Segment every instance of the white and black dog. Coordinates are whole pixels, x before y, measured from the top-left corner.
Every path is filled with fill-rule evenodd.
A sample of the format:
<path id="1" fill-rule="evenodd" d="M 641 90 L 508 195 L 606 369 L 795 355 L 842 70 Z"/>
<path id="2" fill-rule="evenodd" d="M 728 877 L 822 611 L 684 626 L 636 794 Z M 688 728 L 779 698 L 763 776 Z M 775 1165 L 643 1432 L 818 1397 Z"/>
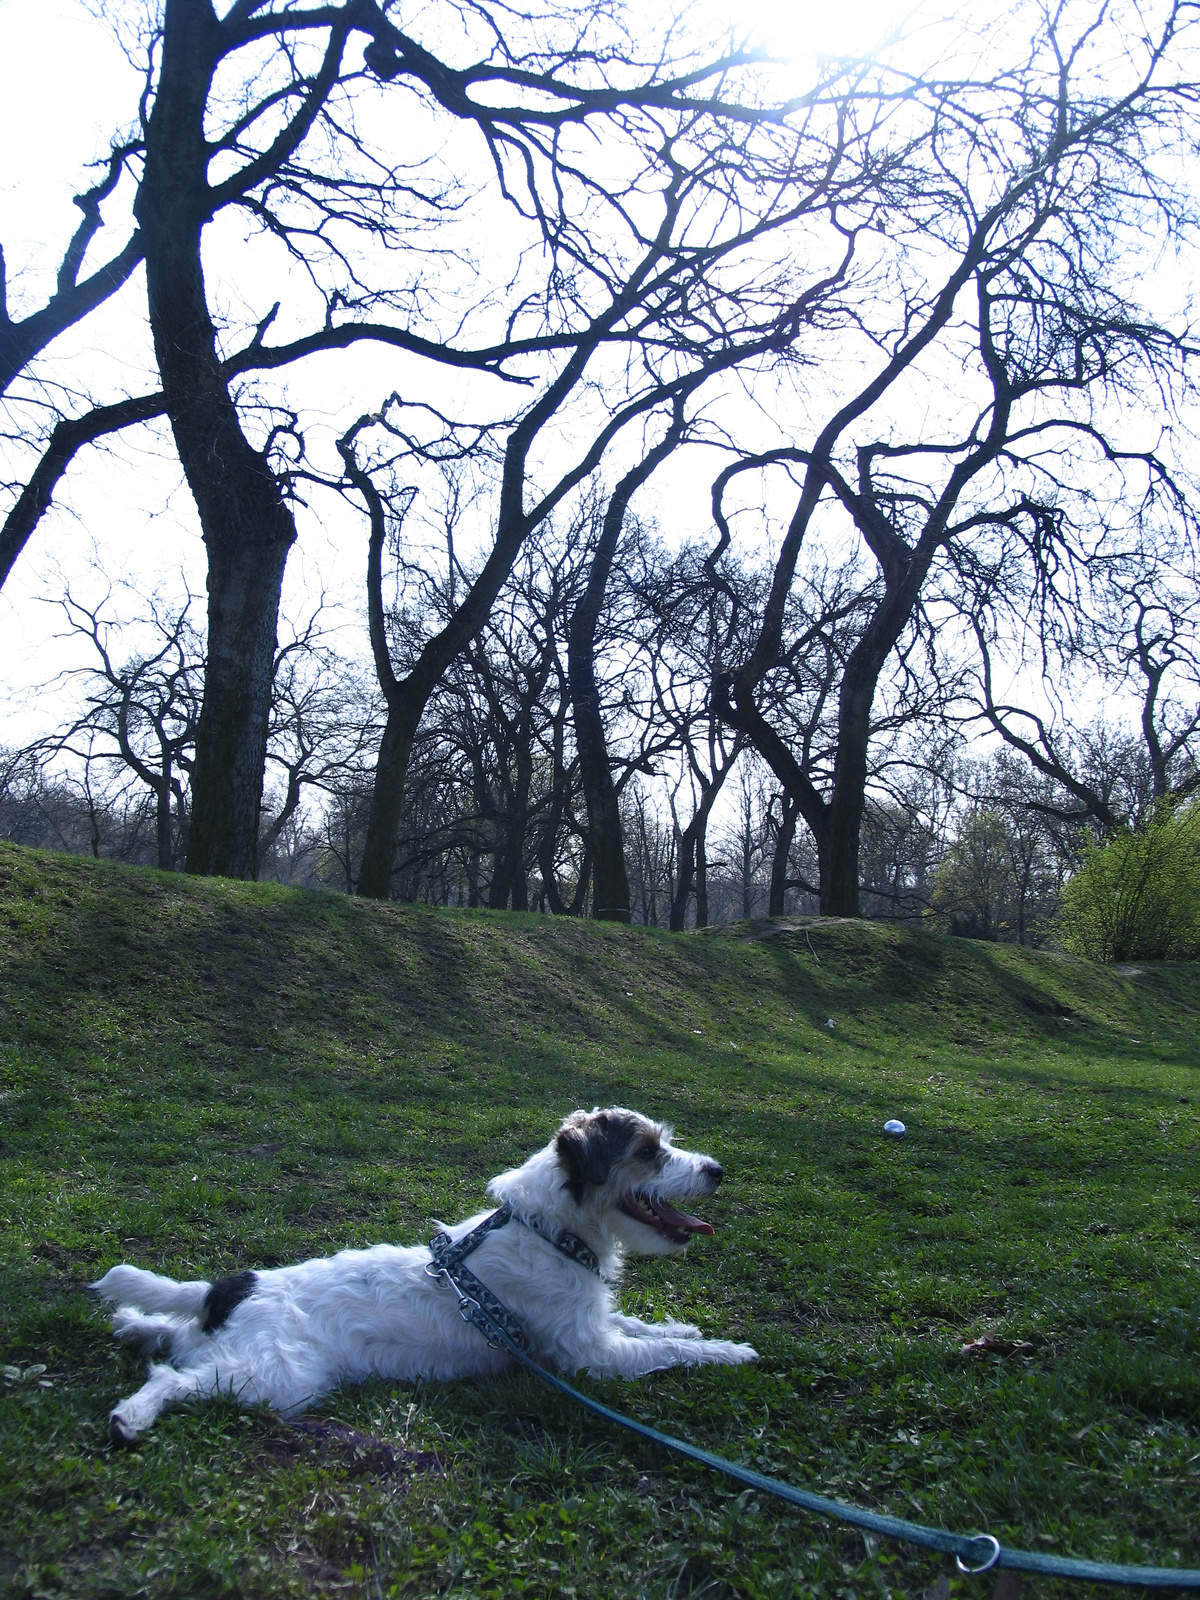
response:
<path id="1" fill-rule="evenodd" d="M 503 1372 L 515 1363 L 509 1351 L 494 1346 L 459 1314 L 458 1295 L 434 1274 L 430 1247 L 381 1245 L 281 1268 L 185 1284 L 129 1265 L 116 1265 L 91 1287 L 117 1308 L 111 1320 L 116 1338 L 169 1359 L 151 1366 L 147 1384 L 114 1408 L 109 1421 L 115 1439 L 132 1440 L 172 1403 L 221 1394 L 295 1414 L 338 1386 L 372 1377 L 446 1379 Z M 531 1357 L 568 1373 L 584 1367 L 594 1375 L 631 1377 L 679 1364 L 748 1362 L 757 1355 L 749 1344 L 704 1339 L 696 1327 L 673 1321 L 652 1324 L 618 1313 L 610 1285 L 619 1277 L 624 1254 L 673 1255 L 713 1227 L 672 1204 L 713 1195 L 723 1174 L 716 1160 L 671 1146 L 669 1128 L 621 1107 L 570 1115 L 551 1142 L 523 1164 L 491 1180 L 487 1188 L 513 1220 L 484 1234 L 471 1256 L 471 1271 L 523 1328 Z M 482 1212 L 446 1230 L 450 1240 L 461 1241 L 488 1216 Z"/>

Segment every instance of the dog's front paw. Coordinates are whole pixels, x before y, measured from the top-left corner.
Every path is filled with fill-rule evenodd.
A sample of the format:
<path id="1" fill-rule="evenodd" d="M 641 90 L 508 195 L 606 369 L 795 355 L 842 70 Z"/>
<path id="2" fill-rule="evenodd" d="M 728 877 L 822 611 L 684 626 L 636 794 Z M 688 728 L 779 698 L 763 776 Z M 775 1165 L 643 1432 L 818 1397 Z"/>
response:
<path id="1" fill-rule="evenodd" d="M 116 1408 L 109 1414 L 108 1423 L 109 1440 L 116 1446 L 126 1446 L 134 1444 L 138 1441 L 139 1433 L 136 1427 L 120 1414 L 120 1408 Z"/>
<path id="2" fill-rule="evenodd" d="M 702 1330 L 697 1326 L 676 1321 L 668 1318 L 662 1325 L 663 1331 L 666 1336 L 689 1339 L 699 1339 L 703 1337 Z"/>
<path id="3" fill-rule="evenodd" d="M 758 1359 L 758 1354 L 754 1347 L 747 1343 L 739 1343 L 731 1341 L 708 1341 L 706 1347 L 708 1352 L 707 1359 L 715 1363 L 732 1365 L 748 1363 Z"/>

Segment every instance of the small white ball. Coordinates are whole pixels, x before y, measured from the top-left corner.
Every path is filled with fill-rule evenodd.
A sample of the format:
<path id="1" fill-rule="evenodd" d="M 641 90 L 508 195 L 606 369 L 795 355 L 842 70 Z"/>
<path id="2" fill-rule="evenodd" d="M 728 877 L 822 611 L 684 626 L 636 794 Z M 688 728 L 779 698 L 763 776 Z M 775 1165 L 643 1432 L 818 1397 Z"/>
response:
<path id="1" fill-rule="evenodd" d="M 897 1119 L 890 1119 L 883 1124 L 883 1130 L 886 1135 L 897 1137 L 905 1136 L 906 1128 L 904 1123 Z"/>

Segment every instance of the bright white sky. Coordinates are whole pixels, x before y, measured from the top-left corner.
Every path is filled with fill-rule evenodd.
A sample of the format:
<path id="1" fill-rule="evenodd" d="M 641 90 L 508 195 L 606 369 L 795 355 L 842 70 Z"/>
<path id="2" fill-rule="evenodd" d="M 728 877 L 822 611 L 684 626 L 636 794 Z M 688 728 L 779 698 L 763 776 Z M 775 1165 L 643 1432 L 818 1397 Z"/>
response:
<path id="1" fill-rule="evenodd" d="M 121 444 L 110 456 L 89 448 L 56 496 L 56 503 L 0 596 L 0 682 L 4 687 L 0 744 L 21 744 L 60 720 L 64 699 L 34 690 L 86 655 L 61 643 L 61 614 L 42 600 L 62 595 L 64 573 L 86 596 L 99 597 L 105 582 L 88 568 L 92 560 L 114 582 L 127 577 L 140 588 L 178 589 L 181 573 L 196 594 L 203 596 L 204 562 L 193 506 L 168 449 L 156 451 L 145 434 L 141 445 Z M 87 185 L 84 162 L 106 153 L 113 131 L 132 121 L 141 84 L 107 27 L 82 0 L 0 0 L 0 147 L 7 157 L 0 173 L 0 226 L 13 308 L 40 303 L 49 289 L 62 247 L 78 220 L 70 196 Z M 810 0 L 788 5 L 756 0 L 693 0 L 686 17 L 711 16 L 714 43 L 731 28 L 794 61 L 797 91 L 812 82 L 816 57 L 825 53 L 870 53 L 907 15 L 887 0 Z M 359 612 L 365 540 L 360 519 L 328 511 L 326 522 L 300 514 L 301 538 L 289 561 L 284 609 L 300 617 L 307 599 L 323 589 L 342 602 L 347 654 L 366 648 Z M 59 342 L 54 353 L 72 357 L 76 370 L 101 374 L 96 393 L 117 395 L 124 362 L 130 383 L 142 388 L 149 372 L 142 281 L 138 274 L 117 302 Z M 692 464 L 657 478 L 636 509 L 653 517 L 656 501 L 670 538 L 709 534 L 708 474 Z M 391 368 L 364 352 L 311 379 L 373 408 L 392 385 Z M 266 307 L 275 298 L 268 285 L 241 284 L 218 291 Z M 908 27 L 936 21 L 946 13 L 932 1 L 907 11 Z M 972 0 L 950 11 L 991 17 L 995 7 Z M 109 12 L 138 13 L 141 0 L 110 0 Z"/>
<path id="2" fill-rule="evenodd" d="M 112 579 L 176 590 L 181 572 L 195 593 L 203 595 L 204 561 L 193 509 L 179 473 L 146 443 L 140 449 L 123 443 L 109 456 L 89 448 L 60 487 L 53 507 L 0 595 L 0 680 L 4 694 L 0 744 L 21 744 L 57 720 L 62 700 L 43 689 L 64 667 L 89 656 L 61 642 L 61 613 L 43 600 L 61 595 L 64 574 L 82 594 L 98 598 L 105 584 L 88 566 L 93 561 Z M 5 250 L 11 308 L 38 304 L 49 290 L 63 244 L 79 219 L 70 197 L 87 185 L 85 162 L 106 153 L 113 130 L 128 124 L 135 114 L 141 81 L 106 25 L 83 0 L 0 0 L 0 147 L 6 158 L 0 173 L 0 238 Z M 816 56 L 824 52 L 865 51 L 895 27 L 899 12 L 884 0 L 808 0 L 798 4 L 709 0 L 714 42 L 732 26 L 780 57 L 795 57 L 798 87 L 811 81 Z M 340 594 L 346 605 L 347 649 L 353 648 L 362 554 L 361 525 L 322 526 L 309 517 L 290 559 L 285 604 L 299 615 L 306 597 L 323 588 Z M 129 359 L 129 381 L 141 388 L 147 350 L 140 274 L 113 305 L 59 341 L 54 354 L 71 355 L 81 370 L 105 374 L 97 392 L 112 393 L 113 360 Z M 706 532 L 710 521 L 704 474 L 686 470 L 660 485 L 675 533 Z M 366 376 L 365 408 L 387 391 L 386 378 Z M 687 17 L 694 28 L 701 7 L 693 3 Z M 137 15 L 139 0 L 127 0 L 127 15 Z M 116 200 L 105 209 L 115 221 Z"/>

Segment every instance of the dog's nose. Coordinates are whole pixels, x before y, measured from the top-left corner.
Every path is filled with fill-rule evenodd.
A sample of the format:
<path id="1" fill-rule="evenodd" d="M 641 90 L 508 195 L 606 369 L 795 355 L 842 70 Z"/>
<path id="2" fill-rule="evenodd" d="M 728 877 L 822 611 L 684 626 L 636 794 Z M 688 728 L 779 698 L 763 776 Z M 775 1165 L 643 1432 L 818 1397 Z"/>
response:
<path id="1" fill-rule="evenodd" d="M 708 1162 L 704 1169 L 706 1176 L 710 1178 L 714 1184 L 719 1184 L 723 1176 L 723 1168 L 719 1163 L 713 1162 Z"/>

